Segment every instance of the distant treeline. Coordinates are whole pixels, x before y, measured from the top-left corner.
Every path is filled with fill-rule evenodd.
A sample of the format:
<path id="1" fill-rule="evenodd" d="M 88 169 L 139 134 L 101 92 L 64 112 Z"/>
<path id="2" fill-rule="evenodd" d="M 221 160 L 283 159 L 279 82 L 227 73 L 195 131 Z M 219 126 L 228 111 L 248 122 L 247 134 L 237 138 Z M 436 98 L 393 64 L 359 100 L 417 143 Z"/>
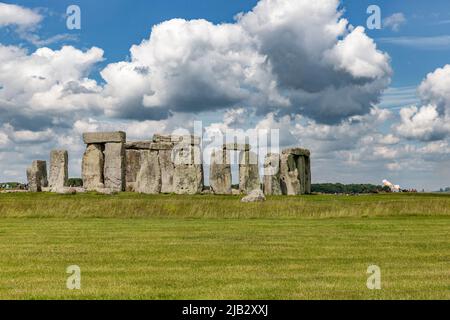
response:
<path id="1" fill-rule="evenodd" d="M 330 183 L 325 183 L 321 184 L 312 184 L 312 192 L 319 193 L 333 194 L 340 193 L 348 194 L 369 193 L 390 192 L 390 188 L 385 186 L 368 184 L 352 184 Z"/>

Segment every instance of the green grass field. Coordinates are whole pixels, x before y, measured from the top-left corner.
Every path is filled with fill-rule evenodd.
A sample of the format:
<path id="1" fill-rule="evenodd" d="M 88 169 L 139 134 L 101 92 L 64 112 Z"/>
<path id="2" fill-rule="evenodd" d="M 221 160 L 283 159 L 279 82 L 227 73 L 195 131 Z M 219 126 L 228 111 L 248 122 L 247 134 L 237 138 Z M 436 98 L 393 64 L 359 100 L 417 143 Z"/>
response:
<path id="1" fill-rule="evenodd" d="M 0 194 L 0 299 L 434 299 L 450 299 L 450 196 L 426 194 L 401 195 L 270 197 L 266 202 L 258 204 L 241 204 L 238 197 L 157 195 L 151 196 L 125 193 L 114 196 L 101 196 L 93 194 L 66 196 L 51 194 Z M 67 290 L 66 285 L 66 267 L 77 264 L 81 269 L 81 290 Z M 374 264 L 381 268 L 382 290 L 369 290 L 366 286 L 368 266 Z"/>

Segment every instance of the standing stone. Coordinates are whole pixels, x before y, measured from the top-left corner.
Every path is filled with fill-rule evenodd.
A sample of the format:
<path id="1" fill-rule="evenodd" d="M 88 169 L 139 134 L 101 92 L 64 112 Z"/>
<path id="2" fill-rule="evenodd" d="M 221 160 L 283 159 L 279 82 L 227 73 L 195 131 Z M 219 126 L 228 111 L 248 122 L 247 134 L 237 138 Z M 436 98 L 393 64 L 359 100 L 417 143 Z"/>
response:
<path id="1" fill-rule="evenodd" d="M 50 154 L 50 160 L 49 183 L 49 187 L 54 191 L 61 189 L 68 186 L 68 152 L 65 150 L 53 150 Z"/>
<path id="2" fill-rule="evenodd" d="M 27 178 L 29 187 L 29 191 L 34 192 L 41 192 L 43 187 L 44 188 L 48 186 L 47 175 L 46 161 L 37 160 L 33 161 L 31 167 L 27 168 Z"/>
<path id="3" fill-rule="evenodd" d="M 259 173 L 258 158 L 256 153 L 249 151 L 241 151 L 240 155 L 239 170 L 239 188 L 240 192 L 247 194 L 253 190 L 260 189 L 260 180 Z"/>
<path id="4" fill-rule="evenodd" d="M 296 158 L 296 165 L 298 172 L 298 177 L 300 184 L 300 194 L 305 194 L 306 192 L 306 163 L 305 156 L 299 156 L 297 157 Z"/>
<path id="5" fill-rule="evenodd" d="M 174 193 L 174 176 L 175 168 L 174 163 L 172 159 L 172 150 L 159 150 L 159 161 L 161 169 L 161 184 L 162 182 L 161 191 L 163 193 Z"/>
<path id="6" fill-rule="evenodd" d="M 226 149 L 224 150 L 213 150 L 211 154 L 210 171 L 210 186 L 212 191 L 216 194 L 232 194 L 232 180 L 230 158 L 231 160 L 230 152 Z"/>
<path id="7" fill-rule="evenodd" d="M 126 173 L 126 161 L 125 148 L 124 143 L 106 143 L 104 152 L 105 156 L 104 167 L 104 182 L 105 188 L 108 188 L 118 192 L 125 191 L 126 183 L 125 179 Z"/>
<path id="8" fill-rule="evenodd" d="M 104 161 L 103 146 L 100 144 L 89 144 L 83 156 L 82 165 L 82 173 L 83 185 L 85 189 L 89 191 L 93 191 L 99 188 L 104 188 L 104 177 L 103 173 L 104 167 Z"/>
<path id="9" fill-rule="evenodd" d="M 137 178 L 137 176 L 141 168 L 141 156 L 142 150 L 127 149 L 126 152 L 126 187 L 127 191 L 134 192 L 135 190 L 135 185 Z"/>
<path id="10" fill-rule="evenodd" d="M 300 195 L 300 182 L 298 178 L 299 174 L 298 175 L 297 165 L 293 155 L 288 153 L 283 152 L 280 158 L 280 170 L 281 188 L 283 195 Z"/>
<path id="11" fill-rule="evenodd" d="M 307 194 L 311 194 L 311 185 L 312 181 L 311 174 L 311 163 L 310 156 L 306 156 L 305 159 L 305 168 L 306 172 L 305 174 L 306 178 L 305 187 L 305 193 Z"/>
<path id="12" fill-rule="evenodd" d="M 282 195 L 281 189 L 280 172 L 280 155 L 275 153 L 270 153 L 266 155 L 264 166 L 264 193 L 267 195 Z"/>
<path id="13" fill-rule="evenodd" d="M 158 152 L 149 150 L 143 150 L 140 152 L 141 156 L 141 161 L 140 159 L 141 166 L 138 174 L 136 179 L 135 188 L 136 192 L 147 194 L 156 194 L 160 193 L 161 189 L 161 171 L 158 156 Z"/>
<path id="14" fill-rule="evenodd" d="M 203 167 L 202 165 L 200 147 L 197 145 L 177 145 L 174 150 L 174 165 L 173 186 L 175 194 L 194 194 L 201 193 L 203 189 Z"/>

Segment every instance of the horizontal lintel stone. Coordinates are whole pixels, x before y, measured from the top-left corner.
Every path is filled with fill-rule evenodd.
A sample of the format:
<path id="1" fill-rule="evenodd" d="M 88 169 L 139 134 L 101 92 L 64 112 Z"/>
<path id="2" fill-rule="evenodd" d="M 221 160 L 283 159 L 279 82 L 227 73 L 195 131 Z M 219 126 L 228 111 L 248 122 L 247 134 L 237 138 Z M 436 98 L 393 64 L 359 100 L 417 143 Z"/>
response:
<path id="1" fill-rule="evenodd" d="M 251 147 L 249 144 L 230 143 L 229 143 L 223 145 L 223 149 L 229 150 L 232 151 L 250 151 Z"/>
<path id="2" fill-rule="evenodd" d="M 153 137 L 153 142 L 158 143 L 162 142 L 169 143 L 180 143 L 194 145 L 200 145 L 201 142 L 201 138 L 197 136 L 191 135 L 169 135 L 155 134 Z"/>
<path id="3" fill-rule="evenodd" d="M 310 152 L 308 149 L 298 148 L 287 148 L 289 149 L 284 149 L 282 152 L 282 154 L 286 154 L 284 155 L 290 154 L 298 156 L 304 156 L 308 157 L 310 156 Z"/>
<path id="4" fill-rule="evenodd" d="M 171 150 L 174 148 L 174 144 L 169 142 L 162 142 L 142 141 L 136 141 L 134 142 L 128 142 L 125 144 L 125 148 L 129 150 Z"/>
<path id="5" fill-rule="evenodd" d="M 126 139 L 126 133 L 121 131 L 116 131 L 118 132 L 97 132 L 83 133 L 83 140 L 85 144 L 111 143 L 125 143 Z"/>

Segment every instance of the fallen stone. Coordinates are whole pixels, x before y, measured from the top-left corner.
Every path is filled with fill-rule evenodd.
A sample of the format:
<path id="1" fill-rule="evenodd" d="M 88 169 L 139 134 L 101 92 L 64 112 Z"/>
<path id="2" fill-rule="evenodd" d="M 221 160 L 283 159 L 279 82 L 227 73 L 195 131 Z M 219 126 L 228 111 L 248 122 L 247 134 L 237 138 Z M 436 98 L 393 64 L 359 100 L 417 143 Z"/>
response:
<path id="1" fill-rule="evenodd" d="M 0 191 L 0 193 L 6 194 L 13 193 L 28 193 L 31 191 L 29 190 L 4 190 Z"/>
<path id="2" fill-rule="evenodd" d="M 213 150 L 211 154 L 210 169 L 210 183 L 211 189 L 214 194 L 232 194 L 232 180 L 230 160 L 230 152 L 227 150 Z"/>
<path id="3" fill-rule="evenodd" d="M 82 165 L 82 171 L 83 187 L 89 191 L 93 191 L 99 188 L 104 188 L 104 159 L 103 146 L 100 144 L 89 144 L 83 156 Z"/>
<path id="4" fill-rule="evenodd" d="M 141 167 L 137 177 L 135 186 L 136 192 L 147 194 L 156 194 L 160 193 L 161 189 L 161 171 L 159 163 L 158 155 L 158 151 L 145 150 L 141 152 Z"/>
<path id="5" fill-rule="evenodd" d="M 210 189 L 206 189 L 202 190 L 201 194 L 205 195 L 209 195 L 213 193 L 212 192 Z"/>
<path id="6" fill-rule="evenodd" d="M 263 188 L 265 195 L 281 195 L 282 193 L 281 189 L 280 172 L 280 155 L 276 153 L 270 153 L 266 155 L 264 165 L 264 188 Z"/>
<path id="7" fill-rule="evenodd" d="M 65 150 L 52 150 L 50 154 L 50 160 L 49 183 L 49 187 L 54 188 L 60 188 L 64 187 L 68 185 L 68 152 Z"/>
<path id="8" fill-rule="evenodd" d="M 232 189 L 232 195 L 240 195 L 241 193 L 242 192 L 238 189 Z"/>
<path id="9" fill-rule="evenodd" d="M 105 143 L 104 160 L 104 184 L 105 188 L 110 188 L 118 192 L 125 191 L 126 185 L 126 159 L 125 148 L 123 143 Z"/>
<path id="10" fill-rule="evenodd" d="M 110 188 L 96 188 L 95 190 L 98 194 L 105 195 L 112 195 L 117 194 L 117 191 L 114 190 Z"/>
<path id="11" fill-rule="evenodd" d="M 58 194 L 69 195 L 73 195 L 77 193 L 77 190 L 75 188 L 71 187 L 57 187 L 51 190 L 54 190 L 52 191 Z"/>
<path id="12" fill-rule="evenodd" d="M 118 143 L 125 143 L 126 141 L 126 136 L 125 132 L 118 131 L 116 132 L 103 132 L 87 133 L 83 133 L 83 140 L 85 144 L 91 144 Z"/>
<path id="13" fill-rule="evenodd" d="M 241 202 L 245 203 L 256 202 L 262 202 L 266 200 L 266 198 L 264 195 L 263 191 L 259 189 L 254 189 L 256 190 L 253 190 L 245 197 L 241 199 Z"/>
<path id="14" fill-rule="evenodd" d="M 76 192 L 77 193 L 85 193 L 87 190 L 83 187 L 72 187 L 72 190 L 73 188 Z"/>

